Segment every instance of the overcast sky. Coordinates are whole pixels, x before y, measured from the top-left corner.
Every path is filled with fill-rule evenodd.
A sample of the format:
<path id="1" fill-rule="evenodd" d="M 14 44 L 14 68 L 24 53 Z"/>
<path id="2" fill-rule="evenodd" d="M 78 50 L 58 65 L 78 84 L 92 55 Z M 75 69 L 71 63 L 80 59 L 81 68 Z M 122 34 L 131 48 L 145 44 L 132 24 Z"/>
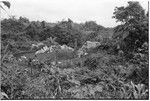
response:
<path id="1" fill-rule="evenodd" d="M 7 0 L 11 2 L 11 6 L 10 10 L 7 9 L 8 14 L 10 15 L 14 15 L 17 17 L 21 16 L 29 18 L 29 20 L 37 20 L 41 21 L 44 20 L 50 22 L 55 22 L 63 20 L 61 19 L 65 19 L 69 18 L 75 22 L 79 23 L 87 21 L 96 21 L 97 23 L 106 27 L 113 27 L 117 25 L 114 18 L 113 20 L 112 18 L 114 10 L 115 7 L 126 6 L 128 0 Z M 148 1 L 146 0 L 137 0 L 135 1 L 139 1 L 143 8 L 147 10 L 148 10 Z M 2 12 L 2 18 L 7 17 L 9 16 L 3 11 Z"/>

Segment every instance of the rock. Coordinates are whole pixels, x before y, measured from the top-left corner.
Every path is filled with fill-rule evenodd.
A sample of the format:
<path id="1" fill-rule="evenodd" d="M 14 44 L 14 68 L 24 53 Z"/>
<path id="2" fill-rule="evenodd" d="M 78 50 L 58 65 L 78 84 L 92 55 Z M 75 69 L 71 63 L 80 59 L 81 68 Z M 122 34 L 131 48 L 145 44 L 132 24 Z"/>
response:
<path id="1" fill-rule="evenodd" d="M 36 44 L 32 44 L 31 48 L 32 46 L 32 48 L 37 47 L 44 45 L 45 44 L 41 42 Z"/>
<path id="2" fill-rule="evenodd" d="M 74 51 L 74 49 L 66 45 L 62 45 L 61 48 L 61 49 L 65 50 L 69 50 Z"/>
<path id="3" fill-rule="evenodd" d="M 87 49 L 92 48 L 94 48 L 102 44 L 98 43 L 100 42 L 95 42 L 87 41 L 83 46 L 87 48 Z"/>
<path id="4" fill-rule="evenodd" d="M 98 42 L 94 42 L 88 41 L 78 50 L 77 54 L 79 58 L 80 57 L 84 56 L 88 54 L 87 51 L 88 50 L 91 48 L 95 48 L 100 45 L 102 45 Z"/>

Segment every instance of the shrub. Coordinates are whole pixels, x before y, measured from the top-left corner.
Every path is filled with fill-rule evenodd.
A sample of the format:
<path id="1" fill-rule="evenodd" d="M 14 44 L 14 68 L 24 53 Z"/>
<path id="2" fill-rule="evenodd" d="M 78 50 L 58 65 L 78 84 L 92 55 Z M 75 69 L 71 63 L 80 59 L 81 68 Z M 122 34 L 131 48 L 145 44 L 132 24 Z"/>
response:
<path id="1" fill-rule="evenodd" d="M 97 57 L 88 57 L 84 62 L 84 66 L 87 66 L 89 70 L 95 70 L 97 67 L 99 63 L 99 61 Z"/>

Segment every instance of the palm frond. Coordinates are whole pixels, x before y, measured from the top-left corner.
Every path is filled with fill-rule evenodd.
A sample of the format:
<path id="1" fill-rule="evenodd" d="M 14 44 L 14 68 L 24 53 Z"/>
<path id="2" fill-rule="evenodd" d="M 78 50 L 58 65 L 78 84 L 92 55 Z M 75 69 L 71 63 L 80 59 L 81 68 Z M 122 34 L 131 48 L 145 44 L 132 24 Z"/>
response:
<path id="1" fill-rule="evenodd" d="M 9 8 L 10 8 L 11 5 L 10 2 L 6 1 L 1 1 L 3 4 Z"/>

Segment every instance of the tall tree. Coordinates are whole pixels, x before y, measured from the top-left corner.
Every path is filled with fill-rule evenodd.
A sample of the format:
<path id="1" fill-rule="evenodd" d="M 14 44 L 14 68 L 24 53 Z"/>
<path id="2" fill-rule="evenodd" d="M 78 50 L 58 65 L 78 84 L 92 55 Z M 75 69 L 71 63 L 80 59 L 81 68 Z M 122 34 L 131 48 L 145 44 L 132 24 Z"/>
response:
<path id="1" fill-rule="evenodd" d="M 118 21 L 116 22 L 121 22 L 121 25 L 119 25 L 115 28 L 114 32 L 114 38 L 119 39 L 118 44 L 122 44 L 123 51 L 124 50 L 129 51 L 133 51 L 137 49 L 139 47 L 141 47 L 144 42 L 148 42 L 148 17 L 145 13 L 145 11 L 139 3 L 140 2 L 130 1 L 129 1 L 127 6 L 125 8 L 124 6 L 120 7 L 116 7 L 114 13 L 112 14 L 114 14 L 113 18 L 114 18 Z M 123 46 L 122 42 L 123 44 L 124 42 L 124 48 Z"/>

